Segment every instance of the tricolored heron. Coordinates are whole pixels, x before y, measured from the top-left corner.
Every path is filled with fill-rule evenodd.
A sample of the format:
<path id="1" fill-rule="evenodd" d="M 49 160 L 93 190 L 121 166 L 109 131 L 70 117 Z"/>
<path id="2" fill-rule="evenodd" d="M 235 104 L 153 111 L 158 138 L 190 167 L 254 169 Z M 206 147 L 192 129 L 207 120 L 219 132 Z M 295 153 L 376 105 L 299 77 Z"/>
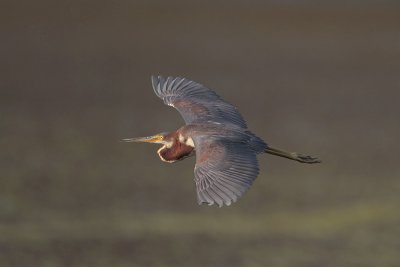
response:
<path id="1" fill-rule="evenodd" d="M 162 99 L 164 103 L 177 109 L 185 121 L 186 125 L 173 132 L 168 133 L 164 132 L 152 136 L 126 139 L 121 140 L 127 142 L 143 142 L 163 144 L 157 152 L 162 161 L 172 163 L 183 159 L 189 156 L 196 155 L 196 161 L 194 172 L 198 203 L 212 205 L 216 203 L 221 207 L 237 201 L 252 184 L 259 173 L 257 154 L 267 153 L 304 163 L 320 163 L 317 158 L 274 148 L 268 145 L 260 138 L 247 129 L 246 122 L 236 108 L 225 101 L 212 90 L 200 84 L 181 77 L 167 77 L 151 77 L 153 89 L 156 95 Z"/>

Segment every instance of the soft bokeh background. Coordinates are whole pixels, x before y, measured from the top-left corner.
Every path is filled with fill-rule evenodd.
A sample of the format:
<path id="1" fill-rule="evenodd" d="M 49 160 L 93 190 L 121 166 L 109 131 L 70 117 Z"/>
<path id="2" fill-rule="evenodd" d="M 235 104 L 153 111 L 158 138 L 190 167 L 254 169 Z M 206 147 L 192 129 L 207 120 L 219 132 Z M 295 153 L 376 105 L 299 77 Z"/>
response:
<path id="1" fill-rule="evenodd" d="M 400 6 L 397 1 L 217 1 L 97 1 L 2 1 L 0 9 L 0 85 L 1 89 L 0 102 L 0 266 L 246 266 L 400 266 L 400 167 L 399 163 L 400 109 Z M 227 100 L 238 106 L 252 130 L 274 146 L 320 156 L 325 163 L 309 166 L 266 155 L 259 158 L 262 172 L 252 188 L 238 203 L 222 209 L 197 205 L 193 179 L 194 158 L 171 165 L 160 162 L 152 145 L 119 143 L 120 138 L 146 135 L 179 127 L 183 122 L 176 111 L 166 106 L 153 94 L 150 83 L 150 74 L 180 75 L 200 82 L 214 89 Z"/>

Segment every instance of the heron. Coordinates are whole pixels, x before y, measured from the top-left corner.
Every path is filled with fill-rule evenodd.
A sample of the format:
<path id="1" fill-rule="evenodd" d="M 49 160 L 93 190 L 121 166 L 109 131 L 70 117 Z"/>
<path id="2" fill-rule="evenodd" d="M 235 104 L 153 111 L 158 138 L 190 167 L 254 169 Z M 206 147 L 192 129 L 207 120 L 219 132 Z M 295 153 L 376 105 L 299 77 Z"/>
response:
<path id="1" fill-rule="evenodd" d="M 237 201 L 251 186 L 259 174 L 258 154 L 266 153 L 303 163 L 313 164 L 321 162 L 318 158 L 294 152 L 289 152 L 272 147 L 249 130 L 244 119 L 235 106 L 222 99 L 217 93 L 201 84 L 182 77 L 172 77 L 152 76 L 151 80 L 153 89 L 156 95 L 163 100 L 166 105 L 174 107 L 180 114 L 185 122 L 184 126 L 172 132 L 164 132 L 150 136 L 123 139 L 124 142 L 142 142 L 158 144 L 162 145 L 157 152 L 161 160 L 168 163 L 173 163 L 194 155 L 197 157 L 194 169 L 194 179 L 196 187 L 198 204 L 218 205 L 219 207 L 228 206 Z"/>

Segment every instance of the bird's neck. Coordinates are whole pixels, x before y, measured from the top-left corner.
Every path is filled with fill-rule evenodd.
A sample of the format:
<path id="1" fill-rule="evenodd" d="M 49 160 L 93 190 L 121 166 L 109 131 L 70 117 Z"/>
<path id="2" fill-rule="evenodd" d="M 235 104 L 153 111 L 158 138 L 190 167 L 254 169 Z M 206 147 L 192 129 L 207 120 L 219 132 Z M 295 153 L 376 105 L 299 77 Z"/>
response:
<path id="1" fill-rule="evenodd" d="M 173 145 L 169 147 L 166 145 L 162 146 L 157 152 L 161 160 L 165 162 L 172 163 L 177 161 L 182 160 L 187 157 L 193 155 L 194 149 L 194 147 L 185 144 L 178 141 L 171 144 Z"/>

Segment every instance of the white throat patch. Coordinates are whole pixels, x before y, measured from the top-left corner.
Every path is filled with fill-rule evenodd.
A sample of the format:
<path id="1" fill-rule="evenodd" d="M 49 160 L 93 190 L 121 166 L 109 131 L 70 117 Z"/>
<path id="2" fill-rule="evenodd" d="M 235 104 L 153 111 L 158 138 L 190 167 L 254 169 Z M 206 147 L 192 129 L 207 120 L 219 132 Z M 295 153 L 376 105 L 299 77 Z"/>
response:
<path id="1" fill-rule="evenodd" d="M 162 161 L 166 162 L 171 163 L 175 162 L 175 160 L 170 161 L 165 159 L 164 158 L 161 154 L 161 151 L 166 148 L 168 148 L 167 145 L 162 146 L 160 149 L 158 149 L 157 153 Z"/>
<path id="2" fill-rule="evenodd" d="M 190 146 L 194 148 L 195 146 L 192 138 L 189 137 L 186 141 L 185 144 L 188 146 Z"/>
<path id="3" fill-rule="evenodd" d="M 195 147 L 194 144 L 193 139 L 190 137 L 189 136 L 186 140 L 185 137 L 180 134 L 179 133 L 178 139 L 179 137 L 179 142 L 180 142 L 186 145 L 194 148 Z"/>

